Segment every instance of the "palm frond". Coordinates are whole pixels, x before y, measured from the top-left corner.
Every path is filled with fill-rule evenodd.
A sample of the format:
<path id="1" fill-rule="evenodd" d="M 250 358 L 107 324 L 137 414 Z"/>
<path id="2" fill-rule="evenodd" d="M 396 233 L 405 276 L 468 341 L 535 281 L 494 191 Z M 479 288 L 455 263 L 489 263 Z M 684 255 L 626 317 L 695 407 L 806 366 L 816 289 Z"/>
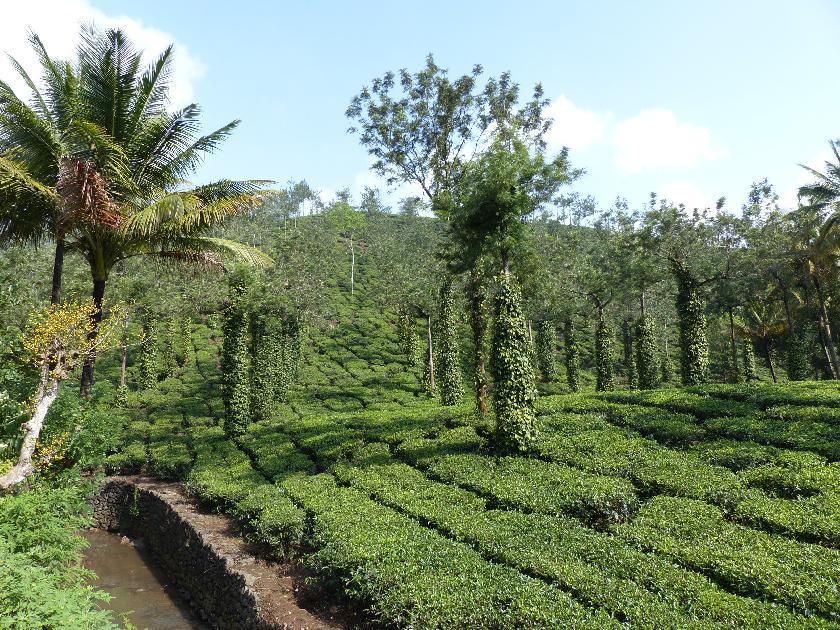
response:
<path id="1" fill-rule="evenodd" d="M 130 134 L 135 134 L 141 120 L 145 117 L 156 116 L 164 113 L 167 99 L 172 68 L 172 56 L 173 46 L 169 45 L 154 63 L 150 65 L 138 82 L 137 91 L 132 100 L 131 111 L 129 119 L 129 130 Z"/>
<path id="2" fill-rule="evenodd" d="M 53 189 L 39 181 L 28 173 L 24 165 L 4 156 L 0 156 L 0 238 L 7 240 L 38 240 L 50 230 L 54 223 L 57 197 Z"/>
<path id="3" fill-rule="evenodd" d="M 273 259 L 257 248 L 227 239 L 212 237 L 193 237 L 180 241 L 186 251 L 208 252 L 256 267 L 268 268 L 274 265 Z"/>
<path id="4" fill-rule="evenodd" d="M 136 86 L 141 57 L 123 32 L 118 29 L 110 29 L 104 32 L 99 31 L 92 27 L 82 28 L 81 40 L 78 49 L 79 68 L 81 83 L 81 101 L 84 105 L 83 116 L 103 129 L 118 142 L 129 140 L 129 123 L 132 100 Z"/>
<path id="5" fill-rule="evenodd" d="M 8 60 L 14 69 L 29 88 L 34 99 L 33 108 L 39 115 L 51 123 L 53 122 L 51 112 L 40 91 L 35 83 L 27 72 L 13 55 L 7 55 Z"/>
<path id="6" fill-rule="evenodd" d="M 189 193 L 176 192 L 165 195 L 153 203 L 126 217 L 121 227 L 124 233 L 133 237 L 146 237 L 163 232 L 170 236 L 178 236 L 183 235 L 179 225 L 184 216 L 202 203 L 200 199 Z"/>

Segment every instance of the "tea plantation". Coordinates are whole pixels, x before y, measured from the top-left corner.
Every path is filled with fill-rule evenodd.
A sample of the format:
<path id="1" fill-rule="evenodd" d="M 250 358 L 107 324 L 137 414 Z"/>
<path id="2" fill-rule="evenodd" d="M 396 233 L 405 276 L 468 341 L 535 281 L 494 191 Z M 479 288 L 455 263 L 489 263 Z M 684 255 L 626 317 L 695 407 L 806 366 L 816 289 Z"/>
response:
<path id="1" fill-rule="evenodd" d="M 359 607 L 377 624 L 412 627 L 840 628 L 840 384 L 810 381 L 780 385 L 708 385 L 691 388 L 546 395 L 537 399 L 539 437 L 530 457 L 492 452 L 493 414 L 479 415 L 471 402 L 447 408 L 425 394 L 421 371 L 400 350 L 396 314 L 381 309 L 366 295 L 366 261 L 360 260 L 353 294 L 339 281 L 326 288 L 331 320 L 305 330 L 298 381 L 267 417 L 251 423 L 239 438 L 225 437 L 219 366 L 222 335 L 215 318 L 193 324 L 185 364 L 152 388 L 127 393 L 123 443 L 105 460 L 109 473 L 144 473 L 182 481 L 199 503 L 234 517 L 249 538 L 312 569 L 318 581 Z M 102 363 L 102 374 L 113 379 L 117 365 Z"/>

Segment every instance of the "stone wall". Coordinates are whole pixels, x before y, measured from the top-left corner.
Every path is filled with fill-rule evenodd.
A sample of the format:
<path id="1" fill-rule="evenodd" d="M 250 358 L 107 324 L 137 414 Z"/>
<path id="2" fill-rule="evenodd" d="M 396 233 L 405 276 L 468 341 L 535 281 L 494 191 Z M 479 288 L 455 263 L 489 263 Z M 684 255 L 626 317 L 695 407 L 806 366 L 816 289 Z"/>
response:
<path id="1" fill-rule="evenodd" d="M 227 532 L 229 525 L 224 517 L 199 512 L 187 498 L 179 485 L 132 477 L 113 477 L 105 480 L 98 495 L 91 499 L 95 524 L 99 528 L 141 538 L 153 557 L 205 621 L 216 628 L 225 629 L 297 627 L 272 619 L 270 593 L 260 581 L 268 576 L 258 560 L 249 554 L 240 540 Z"/>

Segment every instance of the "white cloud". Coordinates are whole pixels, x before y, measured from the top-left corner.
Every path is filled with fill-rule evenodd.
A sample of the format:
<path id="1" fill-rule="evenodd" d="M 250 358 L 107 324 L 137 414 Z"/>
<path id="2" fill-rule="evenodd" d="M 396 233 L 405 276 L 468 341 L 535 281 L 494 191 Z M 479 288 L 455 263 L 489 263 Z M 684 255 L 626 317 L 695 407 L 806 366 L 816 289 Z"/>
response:
<path id="1" fill-rule="evenodd" d="M 3 3 L 0 32 L 0 78 L 10 83 L 19 94 L 27 94 L 25 84 L 19 79 L 5 57 L 6 53 L 13 55 L 35 80 L 39 74 L 38 62 L 27 41 L 27 33 L 29 28 L 40 36 L 48 52 L 54 59 L 74 59 L 80 26 L 92 23 L 101 28 L 118 27 L 123 29 L 138 49 L 144 51 L 144 61 L 148 63 L 170 44 L 174 43 L 174 68 L 170 98 L 173 107 L 180 107 L 194 101 L 194 84 L 205 72 L 205 65 L 190 53 L 186 46 L 177 42 L 174 36 L 129 17 L 108 15 L 93 6 L 86 0 L 26 0 Z"/>
<path id="2" fill-rule="evenodd" d="M 713 145 L 709 129 L 692 124 L 678 121 L 672 111 L 665 109 L 650 109 L 643 111 L 636 116 L 618 123 L 613 134 L 616 161 L 620 170 L 627 174 L 638 173 L 643 171 L 681 169 L 693 167 L 701 162 L 714 160 L 724 155 L 724 151 Z"/>
<path id="3" fill-rule="evenodd" d="M 716 201 L 700 190 L 697 186 L 690 182 L 686 181 L 674 181 L 661 187 L 660 192 L 660 196 L 675 204 L 683 204 L 688 210 L 710 208 L 714 208 Z"/>
<path id="4" fill-rule="evenodd" d="M 560 96 L 551 103 L 545 110 L 545 115 L 553 119 L 553 123 L 546 137 L 547 144 L 552 151 L 560 150 L 564 145 L 574 150 L 581 150 L 603 139 L 607 125 L 611 116 L 597 113 L 578 107 L 565 96 Z"/>

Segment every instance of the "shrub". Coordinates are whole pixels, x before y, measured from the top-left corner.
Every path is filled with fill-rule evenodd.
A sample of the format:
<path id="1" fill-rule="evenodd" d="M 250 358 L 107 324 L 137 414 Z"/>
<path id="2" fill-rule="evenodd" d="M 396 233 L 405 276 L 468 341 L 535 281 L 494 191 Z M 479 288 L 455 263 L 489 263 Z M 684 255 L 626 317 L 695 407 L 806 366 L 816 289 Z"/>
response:
<path id="1" fill-rule="evenodd" d="M 836 621 L 840 607 L 836 585 L 840 579 L 840 552 L 815 545 L 800 543 L 728 522 L 718 508 L 695 500 L 656 496 L 646 504 L 632 522 L 619 528 L 619 535 L 643 549 L 668 557 L 687 567 L 705 572 L 740 593 L 785 604 L 804 614 L 818 613 Z"/>

